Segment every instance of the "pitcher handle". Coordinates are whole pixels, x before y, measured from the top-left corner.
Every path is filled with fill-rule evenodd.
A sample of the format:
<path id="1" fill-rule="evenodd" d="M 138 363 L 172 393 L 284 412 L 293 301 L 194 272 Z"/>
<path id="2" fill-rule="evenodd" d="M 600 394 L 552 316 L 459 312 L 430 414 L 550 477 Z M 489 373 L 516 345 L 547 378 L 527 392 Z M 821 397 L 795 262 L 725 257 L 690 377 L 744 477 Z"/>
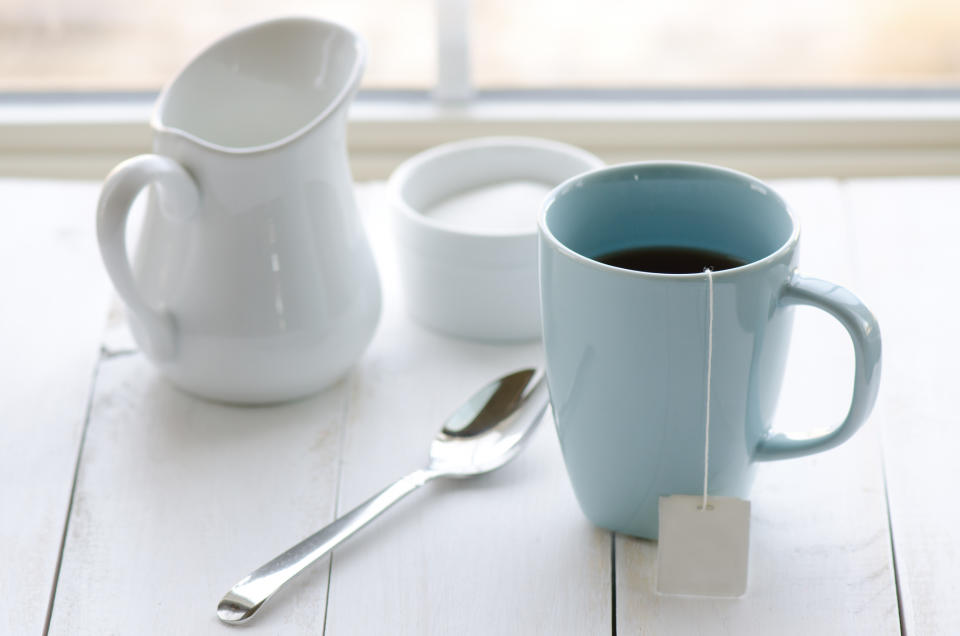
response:
<path id="1" fill-rule="evenodd" d="M 846 418 L 839 426 L 829 432 L 797 435 L 768 431 L 757 447 L 755 459 L 759 461 L 777 460 L 806 455 L 833 448 L 850 438 L 867 418 L 875 402 L 879 384 L 881 364 L 881 340 L 879 326 L 874 316 L 859 299 L 843 287 L 818 279 L 794 275 L 783 289 L 780 302 L 784 305 L 809 305 L 824 310 L 835 318 L 845 327 L 853 342 L 855 358 L 855 373 L 853 394 Z"/>
<path id="2" fill-rule="evenodd" d="M 148 352 L 154 359 L 163 360 L 174 357 L 176 346 L 176 328 L 173 316 L 165 310 L 152 307 L 138 290 L 129 261 L 125 237 L 125 232 L 130 208 L 138 193 L 146 186 L 151 184 L 155 186 L 161 210 L 177 219 L 188 219 L 198 211 L 200 197 L 199 190 L 194 180 L 182 165 L 170 158 L 153 154 L 145 154 L 126 160 L 115 167 L 107 177 L 102 189 L 97 209 L 97 236 L 101 256 L 108 274 L 121 298 L 146 332 Z"/>

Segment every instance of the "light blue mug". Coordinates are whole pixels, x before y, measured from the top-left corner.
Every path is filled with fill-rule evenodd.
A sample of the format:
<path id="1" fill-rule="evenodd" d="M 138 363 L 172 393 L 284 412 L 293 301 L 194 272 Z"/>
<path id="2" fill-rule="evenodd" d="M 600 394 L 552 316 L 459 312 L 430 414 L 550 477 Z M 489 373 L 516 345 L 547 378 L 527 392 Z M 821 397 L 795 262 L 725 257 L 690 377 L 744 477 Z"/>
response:
<path id="1" fill-rule="evenodd" d="M 755 462 L 795 457 L 829 449 L 848 439 L 866 419 L 875 402 L 880 376 L 881 338 L 875 317 L 854 295 L 839 286 L 796 274 L 799 226 L 788 206 L 769 186 L 745 174 L 713 166 L 681 162 L 643 162 L 600 169 L 565 181 L 549 195 L 539 218 L 541 308 L 547 372 L 556 425 L 566 467 L 582 511 L 597 526 L 644 538 L 657 538 L 659 496 L 703 493 L 708 317 L 708 275 L 649 273 L 611 266 L 594 260 L 597 256 L 629 248 L 669 246 L 704 249 L 734 256 L 747 264 L 713 273 L 714 308 L 709 451 L 709 495 L 746 497 L 753 480 Z M 839 319 L 853 340 L 856 366 L 852 402 L 845 421 L 826 434 L 791 436 L 769 430 L 782 381 L 792 322 L 792 305 L 813 305 Z"/>

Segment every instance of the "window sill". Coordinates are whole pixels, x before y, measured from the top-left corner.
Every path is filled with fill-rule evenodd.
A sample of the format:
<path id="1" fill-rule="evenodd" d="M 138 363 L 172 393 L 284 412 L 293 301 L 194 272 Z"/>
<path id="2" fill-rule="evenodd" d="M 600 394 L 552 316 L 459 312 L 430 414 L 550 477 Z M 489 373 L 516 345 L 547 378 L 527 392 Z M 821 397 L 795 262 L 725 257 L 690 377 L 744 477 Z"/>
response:
<path id="1" fill-rule="evenodd" d="M 960 98 L 900 99 L 895 98 L 709 99 L 607 99 L 484 97 L 463 106 L 438 105 L 424 96 L 361 94 L 351 109 L 348 140 L 355 179 L 384 179 L 401 160 L 429 146 L 466 137 L 492 135 L 523 135 L 553 138 L 586 148 L 611 163 L 647 159 L 684 159 L 729 165 L 764 178 L 800 176 L 832 176 L 837 177 L 960 174 Z M 0 176 L 101 178 L 121 159 L 150 150 L 149 116 L 154 96 L 138 95 L 74 100 L 17 98 L 0 102 Z"/>

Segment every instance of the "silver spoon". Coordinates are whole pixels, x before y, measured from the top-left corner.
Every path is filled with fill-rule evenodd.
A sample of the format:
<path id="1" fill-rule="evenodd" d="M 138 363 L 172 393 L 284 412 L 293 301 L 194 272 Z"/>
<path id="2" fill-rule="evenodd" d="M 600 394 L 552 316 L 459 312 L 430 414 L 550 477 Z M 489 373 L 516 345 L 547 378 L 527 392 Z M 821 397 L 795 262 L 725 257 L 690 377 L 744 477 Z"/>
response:
<path id="1" fill-rule="evenodd" d="M 398 501 L 429 481 L 439 477 L 464 478 L 492 471 L 502 466 L 515 456 L 541 419 L 548 403 L 548 392 L 542 373 L 534 369 L 525 369 L 505 376 L 489 384 L 477 392 L 449 417 L 431 444 L 429 465 L 402 478 L 354 509 L 248 575 L 231 588 L 218 604 L 217 613 L 222 622 L 233 624 L 245 622 L 258 612 L 262 605 L 285 584 Z"/>

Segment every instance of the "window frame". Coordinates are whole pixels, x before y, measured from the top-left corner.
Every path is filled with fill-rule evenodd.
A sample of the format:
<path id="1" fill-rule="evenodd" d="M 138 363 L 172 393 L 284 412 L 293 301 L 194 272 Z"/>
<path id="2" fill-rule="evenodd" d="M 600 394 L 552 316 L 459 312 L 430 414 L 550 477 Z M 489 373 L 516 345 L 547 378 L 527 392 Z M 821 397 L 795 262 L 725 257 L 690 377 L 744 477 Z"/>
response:
<path id="1" fill-rule="evenodd" d="M 437 76 L 432 91 L 360 91 L 349 114 L 348 150 L 355 179 L 384 179 L 400 161 L 428 147 L 466 137 L 514 135 L 548 137 L 586 148 L 609 163 L 653 159 L 682 159 L 726 165 L 766 178 L 823 176 L 836 177 L 960 174 L 960 87 L 916 88 L 728 89 L 553 90 L 474 91 L 471 61 L 471 0 L 436 0 Z M 102 178 L 118 161 L 151 150 L 149 118 L 157 93 L 91 93 L 83 94 L 0 94 L 0 176 Z"/>
<path id="2" fill-rule="evenodd" d="M 426 91 L 361 91 L 350 109 L 348 144 L 355 179 L 384 179 L 401 160 L 430 146 L 467 137 L 498 135 L 544 136 L 584 147 L 610 163 L 652 159 L 681 159 L 722 164 L 766 178 L 823 176 L 838 177 L 960 174 L 960 88 L 925 89 L 709 90 L 562 91 L 479 91 L 467 99 L 443 100 Z M 149 118 L 157 93 L 9 94 L 0 96 L 0 176 L 99 179 L 124 158 L 151 151 Z"/>

